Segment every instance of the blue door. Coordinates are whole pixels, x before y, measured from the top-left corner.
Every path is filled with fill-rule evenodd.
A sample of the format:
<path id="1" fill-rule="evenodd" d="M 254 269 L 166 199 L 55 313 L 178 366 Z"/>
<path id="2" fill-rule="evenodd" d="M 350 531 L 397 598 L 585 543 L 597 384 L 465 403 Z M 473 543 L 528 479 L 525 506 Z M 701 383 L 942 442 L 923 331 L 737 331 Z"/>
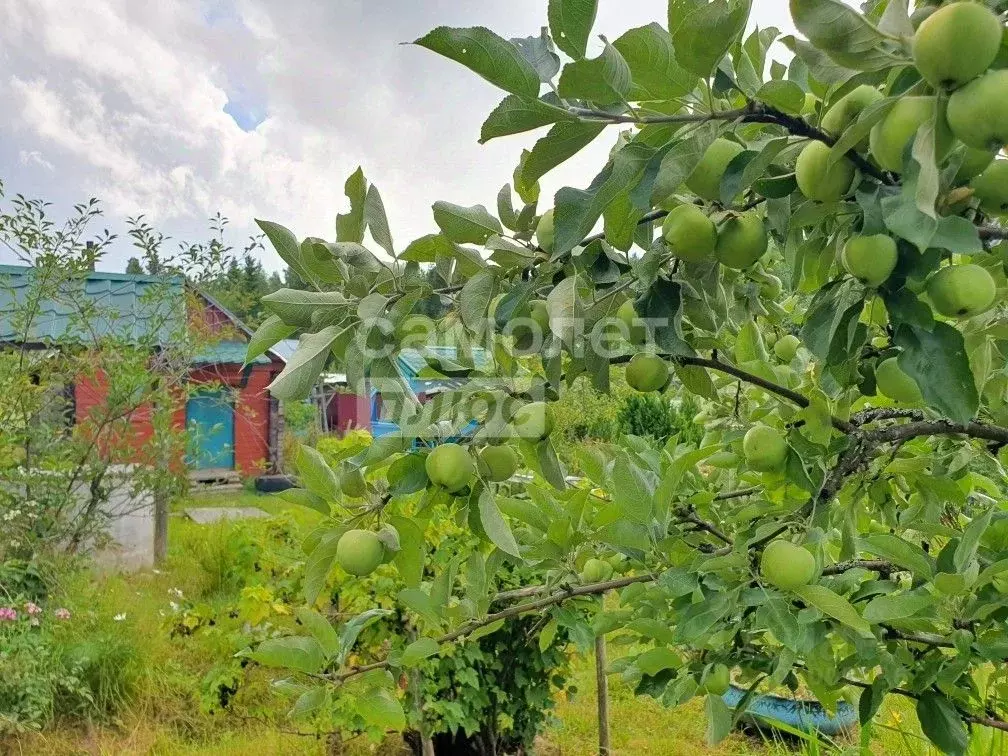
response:
<path id="1" fill-rule="evenodd" d="M 207 390 L 195 394 L 188 399 L 186 414 L 188 436 L 188 465 L 194 469 L 234 469 L 234 414 L 233 397 L 229 391 Z"/>

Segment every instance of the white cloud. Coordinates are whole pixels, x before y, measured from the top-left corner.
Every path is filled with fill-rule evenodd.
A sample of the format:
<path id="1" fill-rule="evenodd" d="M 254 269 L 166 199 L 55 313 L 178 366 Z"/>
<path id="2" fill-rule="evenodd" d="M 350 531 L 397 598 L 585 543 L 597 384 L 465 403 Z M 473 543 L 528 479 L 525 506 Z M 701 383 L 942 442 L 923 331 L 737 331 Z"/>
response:
<path id="1" fill-rule="evenodd" d="M 39 188 L 42 196 L 79 200 L 94 195 L 105 200 L 109 216 L 144 215 L 176 236 L 199 234 L 217 209 L 230 218 L 236 236 L 252 231 L 252 217 L 265 217 L 288 224 L 299 234 L 331 235 L 333 218 L 343 208 L 342 181 L 359 164 L 382 191 L 398 246 L 434 228 L 429 206 L 437 199 L 492 205 L 498 188 L 509 179 L 518 155 L 537 135 L 476 144 L 480 122 L 503 95 L 460 67 L 420 48 L 400 45 L 439 25 L 487 25 L 507 36 L 535 34 L 546 21 L 545 0 L 458 2 L 451 0 L 340 0 L 324 3 L 300 0 L 166 0 L 156 3 L 131 0 L 0 0 L 0 107 L 7 116 L 0 123 L 0 143 L 9 142 L 22 156 L 13 175 L 0 176 L 16 192 L 16 179 Z M 665 18 L 666 0 L 601 0 L 597 31 L 615 36 L 632 26 Z M 543 182 L 546 199 L 562 184 L 585 185 L 603 163 L 610 141 L 606 136 Z M 222 109 L 239 88 L 244 96 L 262 99 L 268 117 L 253 132 L 244 132 Z M 761 26 L 788 21 L 782 7 L 759 10 Z M 120 265 L 129 252 L 123 248 L 109 264 Z"/>

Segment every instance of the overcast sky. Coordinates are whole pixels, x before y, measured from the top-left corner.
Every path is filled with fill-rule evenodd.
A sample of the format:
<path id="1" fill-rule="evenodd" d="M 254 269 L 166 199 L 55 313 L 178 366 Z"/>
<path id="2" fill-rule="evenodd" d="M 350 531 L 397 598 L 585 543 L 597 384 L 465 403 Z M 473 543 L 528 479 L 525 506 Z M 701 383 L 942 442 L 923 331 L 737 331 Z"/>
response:
<path id="1" fill-rule="evenodd" d="M 509 180 L 522 148 L 533 144 L 536 133 L 477 144 L 480 123 L 504 94 L 457 64 L 407 43 L 437 26 L 488 26 L 504 37 L 529 36 L 546 24 L 546 0 L 76 0 L 0 0 L 0 177 L 8 194 L 17 192 L 54 201 L 56 215 L 91 195 L 103 200 L 109 227 L 121 232 L 121 218 L 143 212 L 153 224 L 177 238 L 199 238 L 209 217 L 218 210 L 231 219 L 230 240 L 239 245 L 250 232 L 255 216 L 281 222 L 299 234 L 332 238 L 335 213 L 345 210 L 343 179 L 359 165 L 382 192 L 397 248 L 435 229 L 429 206 L 438 199 L 493 208 L 498 187 Z M 614 38 L 630 27 L 667 19 L 664 0 L 600 0 L 595 32 Z M 542 182 L 545 199 L 563 185 L 586 186 L 605 160 L 611 139 L 603 137 L 571 163 L 549 174 Z M 793 31 L 784 0 L 755 0 L 751 23 Z M 104 269 L 121 270 L 131 249 L 123 243 L 103 262 Z M 271 249 L 262 260 L 269 270 L 282 265 Z M 1 251 L 0 262 L 13 261 Z"/>

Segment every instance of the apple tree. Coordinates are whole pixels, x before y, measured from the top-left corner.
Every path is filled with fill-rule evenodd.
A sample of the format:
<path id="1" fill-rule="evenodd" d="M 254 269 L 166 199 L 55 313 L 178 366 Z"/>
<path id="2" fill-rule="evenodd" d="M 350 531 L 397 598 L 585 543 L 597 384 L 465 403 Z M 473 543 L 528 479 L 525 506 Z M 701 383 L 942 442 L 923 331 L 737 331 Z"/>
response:
<path id="1" fill-rule="evenodd" d="M 963 1 L 909 8 L 907 0 L 869 0 L 860 12 L 837 0 L 790 0 L 797 37 L 752 27 L 748 0 L 670 0 L 667 18 L 591 44 L 595 0 L 549 0 L 542 33 L 508 40 L 485 28 L 436 28 L 414 44 L 459 63 L 505 93 L 482 125 L 481 142 L 544 128 L 497 197 L 496 208 L 439 201 L 432 208 L 437 231 L 397 247 L 379 194 L 358 169 L 345 183 L 351 210 L 337 217 L 335 241 L 297 237 L 277 223 L 259 223 L 282 258 L 312 289 L 279 291 L 263 299 L 271 315 L 251 341 L 250 358 L 281 338 L 300 333 L 299 349 L 270 389 L 283 399 L 304 396 L 327 365 L 380 390 L 400 429 L 334 469 L 308 449 L 299 458 L 303 501 L 330 516 L 311 542 L 308 567 L 318 583 L 336 563 L 357 574 L 390 560 L 402 575 L 397 601 L 418 628 L 414 638 L 391 639 L 389 656 L 352 666 L 345 663 L 363 615 L 338 634 L 324 621 L 307 624 L 313 635 L 273 641 L 268 658 L 307 674 L 309 701 L 347 684 L 395 709 L 394 680 L 418 661 L 531 612 L 560 627 L 583 622 L 570 606 L 589 612 L 592 632 L 621 631 L 644 649 L 613 663 L 640 691 L 673 706 L 705 693 L 712 740 L 726 735 L 737 716 L 719 696 L 731 680 L 748 694 L 800 685 L 830 708 L 843 698 L 857 700 L 864 736 L 887 695 L 913 699 L 925 734 L 944 752 L 962 753 L 975 726 L 1008 730 L 1008 455 L 1008 322 L 1005 308 L 1008 190 L 1008 48 L 1000 3 Z M 579 379 L 607 391 L 611 368 L 624 365 L 633 389 L 696 396 L 705 433 L 698 445 L 674 438 L 661 449 L 635 437 L 578 448 L 576 480 L 552 448 L 552 403 Z M 483 543 L 460 568 L 433 574 L 418 533 L 435 510 L 467 524 Z M 541 197 L 539 179 L 595 140 L 611 140 L 608 161 L 582 185 Z M 429 374 L 459 379 L 460 388 L 420 405 L 401 378 L 395 361 L 406 345 L 425 351 Z M 507 561 L 534 564 L 543 583 L 495 594 L 494 572 Z M 416 313 L 433 300 L 446 313 L 436 323 Z M 426 348 L 451 336 L 454 352 Z"/>

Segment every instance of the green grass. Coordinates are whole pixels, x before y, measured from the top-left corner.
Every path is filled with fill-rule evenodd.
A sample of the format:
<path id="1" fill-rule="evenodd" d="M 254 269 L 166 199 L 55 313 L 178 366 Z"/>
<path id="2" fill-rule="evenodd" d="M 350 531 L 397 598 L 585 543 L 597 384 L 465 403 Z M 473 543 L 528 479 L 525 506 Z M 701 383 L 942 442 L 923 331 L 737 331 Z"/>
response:
<path id="1" fill-rule="evenodd" d="M 169 555 L 164 568 L 127 575 L 95 576 L 86 572 L 70 573 L 59 585 L 51 602 L 72 608 L 77 634 L 103 633 L 124 639 L 118 656 L 106 654 L 103 658 L 120 660 L 121 675 L 107 675 L 110 681 L 128 680 L 129 686 L 109 689 L 108 695 L 125 699 L 118 718 L 86 728 L 59 726 L 43 734 L 23 737 L 13 753 L 182 755 L 187 754 L 323 754 L 328 752 L 325 739 L 294 734 L 298 726 L 283 719 L 283 708 L 269 688 L 274 674 L 266 670 L 254 670 L 235 698 L 230 712 L 208 712 L 201 680 L 243 646 L 246 637 L 223 619 L 238 600 L 244 585 L 258 585 L 281 591 L 286 564 L 302 558 L 296 545 L 320 516 L 303 508 L 293 509 L 276 498 L 243 492 L 192 498 L 176 505 L 170 522 Z M 636 754 L 675 756 L 682 754 L 750 756 L 803 752 L 799 742 L 769 742 L 736 732 L 716 748 L 706 746 L 703 702 L 699 699 L 670 710 L 649 697 L 637 697 L 618 676 L 610 676 L 610 727 L 613 756 Z M 594 659 L 577 657 L 573 666 L 574 697 L 558 697 L 555 723 L 538 739 L 539 756 L 578 756 L 597 752 L 597 732 Z M 871 752 L 897 756 L 928 756 L 935 752 L 922 741 L 913 708 L 903 701 L 890 700 L 880 716 Z M 257 506 L 274 516 L 261 520 L 198 525 L 184 516 L 183 509 L 201 506 Z M 194 616 L 217 617 L 218 625 L 202 625 L 192 636 L 170 632 L 177 621 L 170 605 L 180 594 L 192 605 Z M 342 751 L 353 756 L 402 753 L 394 743 L 378 751 L 359 738 Z M 998 756 L 1008 752 L 1001 737 L 989 743 L 983 735 L 971 753 Z M 280 612 L 268 620 L 281 629 L 293 620 Z M 857 754 L 857 743 L 842 742 L 840 752 Z"/>

